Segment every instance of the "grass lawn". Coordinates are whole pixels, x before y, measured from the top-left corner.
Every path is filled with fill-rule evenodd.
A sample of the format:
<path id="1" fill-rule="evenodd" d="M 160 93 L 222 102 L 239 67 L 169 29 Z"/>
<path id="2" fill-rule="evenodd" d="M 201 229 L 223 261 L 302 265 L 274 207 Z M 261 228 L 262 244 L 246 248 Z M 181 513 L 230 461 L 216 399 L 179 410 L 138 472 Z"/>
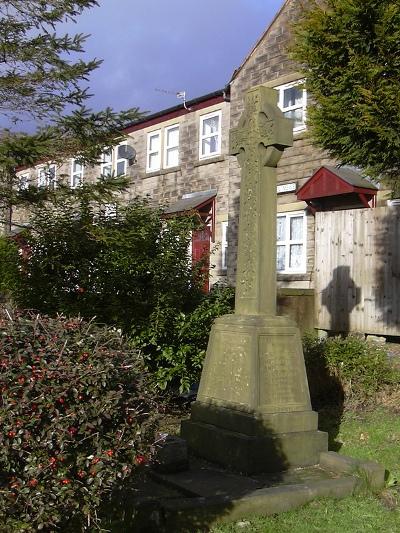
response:
<path id="1" fill-rule="evenodd" d="M 383 464 L 390 473 L 388 480 L 388 488 L 378 495 L 360 495 L 342 500 L 323 500 L 315 501 L 297 510 L 283 514 L 251 520 L 245 519 L 228 526 L 214 527 L 213 533 L 241 532 L 283 533 L 310 533 L 314 532 L 335 533 L 358 533 L 371 532 L 400 533 L 400 416 L 395 413 L 382 409 L 358 413 L 346 413 L 335 435 L 336 450 L 345 455 L 378 461 Z"/>

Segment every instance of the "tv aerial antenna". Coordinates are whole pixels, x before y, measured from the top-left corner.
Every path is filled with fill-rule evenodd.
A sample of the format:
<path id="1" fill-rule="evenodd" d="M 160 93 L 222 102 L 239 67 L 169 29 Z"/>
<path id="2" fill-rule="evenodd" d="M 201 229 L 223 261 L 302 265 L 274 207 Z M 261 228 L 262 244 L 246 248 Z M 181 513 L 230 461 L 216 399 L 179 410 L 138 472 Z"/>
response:
<path id="1" fill-rule="evenodd" d="M 186 91 L 174 91 L 162 89 L 160 88 L 156 88 L 155 91 L 160 92 L 166 94 L 175 95 L 177 99 L 183 100 L 183 105 L 186 110 L 190 111 L 192 109 L 186 106 Z"/>

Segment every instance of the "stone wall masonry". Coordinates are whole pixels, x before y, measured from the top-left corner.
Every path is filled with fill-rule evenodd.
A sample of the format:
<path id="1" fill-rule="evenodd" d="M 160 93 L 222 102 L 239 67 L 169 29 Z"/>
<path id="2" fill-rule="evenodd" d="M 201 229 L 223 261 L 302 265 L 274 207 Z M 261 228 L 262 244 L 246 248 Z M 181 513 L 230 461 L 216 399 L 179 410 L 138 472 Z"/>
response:
<path id="1" fill-rule="evenodd" d="M 220 223 L 228 219 L 229 170 L 228 151 L 228 142 L 230 122 L 230 103 L 225 101 L 196 111 L 189 111 L 184 115 L 152 126 L 139 129 L 130 133 L 125 142 L 136 150 L 136 160 L 133 165 L 127 166 L 127 174 L 130 184 L 129 189 L 122 195 L 127 202 L 138 196 L 149 196 L 155 204 L 165 206 L 174 203 L 185 194 L 206 191 L 212 189 L 217 189 L 216 208 L 217 221 L 216 236 L 220 241 L 222 231 Z M 149 132 L 160 130 L 162 139 L 166 127 L 179 123 L 180 130 L 179 151 L 179 166 L 171 168 L 162 168 L 158 171 L 150 173 L 146 171 L 147 153 L 147 136 Z M 207 159 L 199 159 L 200 116 L 221 110 L 221 153 L 214 157 Z M 213 245 L 214 252 L 210 263 L 216 266 L 211 274 L 213 281 L 219 280 L 221 276 L 225 277 L 225 271 L 221 271 L 221 247 Z M 100 174 L 100 166 L 84 168 L 84 181 L 89 183 L 97 180 Z M 58 178 L 62 177 L 63 183 L 69 183 L 71 174 L 71 161 L 67 161 L 57 171 Z M 14 219 L 19 223 L 26 222 L 28 217 L 27 213 L 20 211 Z M 28 171 L 33 181 L 37 180 L 37 169 L 33 168 Z"/>

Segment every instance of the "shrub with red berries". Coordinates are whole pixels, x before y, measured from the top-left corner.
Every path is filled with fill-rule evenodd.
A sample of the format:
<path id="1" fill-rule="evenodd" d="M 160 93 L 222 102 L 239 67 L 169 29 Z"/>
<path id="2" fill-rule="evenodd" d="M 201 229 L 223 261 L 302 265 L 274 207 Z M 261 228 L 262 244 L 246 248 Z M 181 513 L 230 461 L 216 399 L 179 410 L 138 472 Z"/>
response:
<path id="1" fill-rule="evenodd" d="M 144 464 L 153 438 L 158 408 L 138 354 L 129 349 L 117 331 L 78 319 L 52 318 L 0 310 L 0 468 L 3 473 L 0 497 L 0 523 L 12 528 L 17 523 L 28 531 L 45 530 L 52 531 L 61 526 L 68 528 L 68 520 L 91 526 L 95 523 L 99 506 L 112 491 Z"/>

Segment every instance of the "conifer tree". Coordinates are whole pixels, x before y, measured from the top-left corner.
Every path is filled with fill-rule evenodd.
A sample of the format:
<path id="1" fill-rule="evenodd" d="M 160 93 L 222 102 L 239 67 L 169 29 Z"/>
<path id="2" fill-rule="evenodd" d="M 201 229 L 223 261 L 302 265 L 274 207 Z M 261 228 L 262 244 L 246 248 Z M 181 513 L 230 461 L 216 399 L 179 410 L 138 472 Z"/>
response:
<path id="1" fill-rule="evenodd" d="M 295 37 L 292 55 L 301 65 L 311 97 L 307 120 L 312 140 L 344 163 L 360 167 L 369 175 L 377 179 L 385 179 L 399 189 L 400 165 L 400 0 L 310 0 L 304 9 L 302 18 L 295 25 Z"/>
<path id="2" fill-rule="evenodd" d="M 17 130 L 23 130 L 25 120 L 30 119 L 44 125 L 36 134 L 31 135 L 3 130 L 0 136 L 0 206 L 5 214 L 6 226 L 10 229 L 13 206 L 34 203 L 52 195 L 54 191 L 29 189 L 20 191 L 18 185 L 17 169 L 22 166 L 31 166 L 38 161 L 61 162 L 70 157 L 77 157 L 83 164 L 96 164 L 104 148 L 109 148 L 121 141 L 123 127 L 142 116 L 137 107 L 118 114 L 109 108 L 99 112 L 93 112 L 84 106 L 90 95 L 86 86 L 90 73 L 102 63 L 98 60 L 83 61 L 78 55 L 84 51 L 85 35 L 57 34 L 59 24 L 68 21 L 75 21 L 84 10 L 98 6 L 97 0 L 0 0 L 0 119 L 15 122 Z M 104 182 L 96 189 L 105 191 L 106 187 Z M 115 187 L 116 182 L 109 182 L 111 188 Z"/>

